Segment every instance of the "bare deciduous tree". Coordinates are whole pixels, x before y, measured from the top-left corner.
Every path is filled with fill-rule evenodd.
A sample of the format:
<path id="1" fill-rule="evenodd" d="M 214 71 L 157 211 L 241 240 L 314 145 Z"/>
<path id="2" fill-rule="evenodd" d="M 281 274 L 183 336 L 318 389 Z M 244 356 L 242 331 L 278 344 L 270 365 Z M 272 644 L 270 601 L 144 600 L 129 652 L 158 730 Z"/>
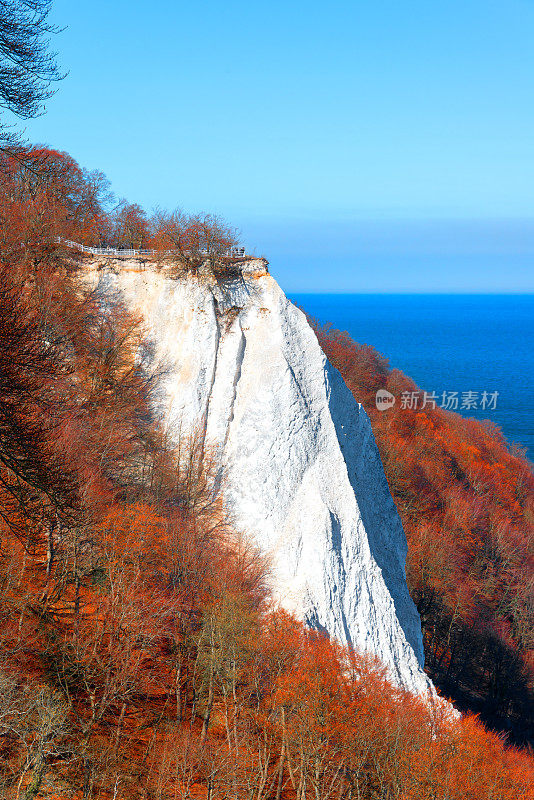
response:
<path id="1" fill-rule="evenodd" d="M 224 271 L 228 268 L 228 257 L 239 243 L 238 232 L 217 215 L 203 214 L 188 215 L 180 210 L 172 212 L 157 212 L 152 221 L 154 231 L 153 236 L 157 248 L 166 251 L 166 258 L 172 260 L 179 272 L 197 273 L 202 265 L 207 264 L 213 272 Z"/>
<path id="2" fill-rule="evenodd" d="M 43 101 L 53 93 L 50 89 L 51 83 L 63 79 L 56 61 L 56 54 L 49 50 L 49 37 L 59 31 L 48 20 L 52 0 L 0 0 L 0 107 L 24 119 L 38 116 L 43 110 Z M 10 126 L 0 123 L 0 144 L 9 145 L 18 144 L 17 139 Z"/>
<path id="3" fill-rule="evenodd" d="M 0 771 L 0 788 L 4 792 L 3 797 L 19 797 L 25 800 L 32 800 L 38 793 L 50 759 L 55 761 L 69 759 L 69 754 L 63 743 L 67 730 L 68 705 L 60 693 L 54 692 L 47 687 L 31 686 L 19 686 L 16 681 L 0 672 L 0 741 L 5 752 L 11 757 Z"/>

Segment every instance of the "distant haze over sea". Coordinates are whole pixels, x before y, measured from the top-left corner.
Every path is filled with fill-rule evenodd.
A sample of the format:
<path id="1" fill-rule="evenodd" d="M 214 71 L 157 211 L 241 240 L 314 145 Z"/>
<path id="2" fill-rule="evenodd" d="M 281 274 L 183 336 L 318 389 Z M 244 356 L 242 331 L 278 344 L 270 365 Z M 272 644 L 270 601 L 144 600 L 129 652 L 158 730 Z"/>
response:
<path id="1" fill-rule="evenodd" d="M 534 295 L 414 294 L 292 294 L 290 299 L 322 323 L 329 322 L 336 328 L 346 331 L 358 342 L 372 345 L 389 360 L 390 366 L 398 368 L 415 381 L 423 391 L 436 393 L 440 406 L 444 393 L 458 392 L 459 403 L 458 412 L 465 416 L 491 420 L 500 427 L 508 440 L 526 449 L 531 461 L 534 456 Z M 498 394 L 495 409 L 482 409 L 484 392 Z M 464 399 L 469 406 L 476 404 L 477 408 L 460 408 Z"/>
<path id="2" fill-rule="evenodd" d="M 290 293 L 308 292 L 319 293 L 339 292 L 392 293 L 473 293 L 518 294 L 534 292 L 534 219 L 452 220 L 441 219 L 413 220 L 332 220 L 318 219 L 313 221 L 295 220 L 266 220 L 244 224 L 244 241 L 251 253 L 259 242 L 270 262 L 270 269 L 283 288 Z"/>

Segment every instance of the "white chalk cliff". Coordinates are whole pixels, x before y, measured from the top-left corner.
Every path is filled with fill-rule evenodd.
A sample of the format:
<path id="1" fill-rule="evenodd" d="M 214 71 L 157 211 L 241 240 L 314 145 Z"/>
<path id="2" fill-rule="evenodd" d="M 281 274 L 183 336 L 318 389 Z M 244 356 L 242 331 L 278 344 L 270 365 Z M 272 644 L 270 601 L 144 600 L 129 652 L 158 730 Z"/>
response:
<path id="1" fill-rule="evenodd" d="M 286 297 L 261 260 L 249 261 L 242 275 L 226 282 L 190 278 L 175 280 L 151 267 L 142 271 L 130 264 L 117 271 L 109 267 L 91 274 L 103 294 L 117 292 L 126 307 L 143 318 L 153 365 L 164 364 L 159 413 L 172 441 L 183 432 L 201 426 L 208 445 L 216 449 L 225 478 L 224 499 L 236 526 L 251 536 L 272 561 L 275 594 L 282 606 L 339 640 L 378 655 L 397 684 L 421 695 L 433 689 L 423 670 L 423 650 L 419 616 L 408 592 L 405 575 L 406 538 L 387 484 L 367 413 L 347 389 L 339 372 L 330 365 L 304 315 Z"/>

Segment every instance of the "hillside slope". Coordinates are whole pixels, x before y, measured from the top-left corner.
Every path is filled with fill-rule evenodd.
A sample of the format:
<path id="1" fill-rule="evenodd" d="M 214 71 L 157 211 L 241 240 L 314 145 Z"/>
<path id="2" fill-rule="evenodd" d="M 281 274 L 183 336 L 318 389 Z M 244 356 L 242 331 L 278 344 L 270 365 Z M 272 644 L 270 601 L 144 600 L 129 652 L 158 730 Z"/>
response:
<path id="1" fill-rule="evenodd" d="M 504 732 L 518 743 L 534 742 L 534 619 L 533 615 L 534 559 L 534 477 L 530 463 L 502 435 L 493 423 L 476 421 L 439 408 L 403 408 L 400 401 L 386 411 L 377 410 L 376 391 L 386 389 L 399 400 L 404 392 L 419 393 L 418 387 L 397 369 L 390 369 L 386 360 L 372 347 L 355 343 L 346 333 L 316 326 L 319 342 L 331 361 L 340 371 L 348 387 L 369 412 L 388 482 L 408 539 L 407 579 L 422 620 L 427 670 L 437 686 L 461 708 L 479 712 L 486 723 Z"/>

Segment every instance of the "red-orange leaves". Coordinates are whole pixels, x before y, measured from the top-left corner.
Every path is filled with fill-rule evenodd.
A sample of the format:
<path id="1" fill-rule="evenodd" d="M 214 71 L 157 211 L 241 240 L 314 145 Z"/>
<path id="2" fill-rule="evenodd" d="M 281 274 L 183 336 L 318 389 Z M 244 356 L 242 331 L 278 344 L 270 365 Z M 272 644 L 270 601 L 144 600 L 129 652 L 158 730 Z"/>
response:
<path id="1" fill-rule="evenodd" d="M 481 423 L 438 408 L 400 409 L 398 403 L 386 413 L 376 412 L 375 389 L 381 386 L 399 397 L 404 392 L 419 391 L 417 386 L 397 370 L 389 371 L 382 357 L 370 348 L 361 348 L 345 335 L 327 328 L 317 330 L 321 345 L 370 416 L 391 491 L 401 515 L 409 546 L 407 569 L 410 589 L 422 617 L 427 667 L 435 681 L 464 704 L 482 712 L 485 720 L 514 734 L 520 742 L 531 739 L 534 722 L 532 687 L 534 680 L 532 669 L 534 638 L 525 632 L 529 621 L 534 572 L 533 529 L 534 479 L 528 463 L 506 443 L 498 429 L 490 423 Z"/>

